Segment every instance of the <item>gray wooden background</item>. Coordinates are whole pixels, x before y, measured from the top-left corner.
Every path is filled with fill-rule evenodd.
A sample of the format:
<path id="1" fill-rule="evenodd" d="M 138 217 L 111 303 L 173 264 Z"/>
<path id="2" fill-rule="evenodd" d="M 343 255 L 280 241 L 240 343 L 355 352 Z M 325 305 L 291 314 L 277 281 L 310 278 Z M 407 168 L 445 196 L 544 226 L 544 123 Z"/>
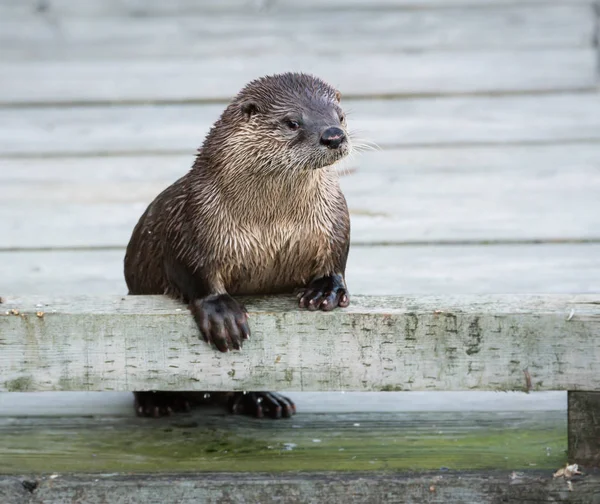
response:
<path id="1" fill-rule="evenodd" d="M 277 71 L 298 70 L 317 74 L 340 88 L 354 134 L 380 147 L 347 160 L 342 183 L 349 202 L 353 231 L 347 283 L 355 294 L 570 293 L 600 292 L 600 54 L 598 50 L 600 8 L 589 0 L 379 0 L 317 1 L 267 0 L 192 1 L 116 0 L 77 2 L 66 0 L 0 0 L 0 294 L 110 294 L 126 292 L 122 271 L 123 251 L 135 222 L 152 198 L 189 168 L 206 131 L 232 95 L 250 79 Z M 451 408 L 459 396 L 419 394 L 381 403 L 377 395 L 359 403 L 374 408 Z M 0 398 L 2 411 L 45 409 L 38 396 Z M 538 397 L 501 395 L 508 407 L 540 400 L 564 407 L 564 396 L 551 393 Z M 462 394 L 465 407 L 498 407 L 498 396 Z M 130 397 L 102 395 L 103 407 L 119 409 Z M 71 400 L 64 394 L 47 403 L 47 411 Z M 332 401 L 347 401 L 346 408 L 357 408 L 358 400 L 335 396 Z M 314 396 L 301 396 L 309 409 Z M 97 396 L 86 396 L 90 404 L 98 404 Z"/>

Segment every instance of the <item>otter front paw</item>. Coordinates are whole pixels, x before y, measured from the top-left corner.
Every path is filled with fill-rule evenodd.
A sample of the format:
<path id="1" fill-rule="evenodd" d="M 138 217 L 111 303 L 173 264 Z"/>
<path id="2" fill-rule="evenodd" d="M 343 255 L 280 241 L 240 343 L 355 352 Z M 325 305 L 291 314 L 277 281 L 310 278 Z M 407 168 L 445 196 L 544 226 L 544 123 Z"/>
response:
<path id="1" fill-rule="evenodd" d="M 193 301 L 191 305 L 191 311 L 205 341 L 210 344 L 214 344 L 220 352 L 226 352 L 231 349 L 241 349 L 242 341 L 249 338 L 250 332 L 247 319 L 247 313 L 244 307 L 226 293 L 222 295 L 213 295 Z"/>
<path id="2" fill-rule="evenodd" d="M 306 308 L 311 311 L 319 310 L 328 311 L 333 309 L 338 306 L 344 308 L 349 305 L 349 297 L 343 277 L 339 274 L 319 278 L 311 282 L 305 290 L 301 292 L 299 304 L 300 308 Z"/>

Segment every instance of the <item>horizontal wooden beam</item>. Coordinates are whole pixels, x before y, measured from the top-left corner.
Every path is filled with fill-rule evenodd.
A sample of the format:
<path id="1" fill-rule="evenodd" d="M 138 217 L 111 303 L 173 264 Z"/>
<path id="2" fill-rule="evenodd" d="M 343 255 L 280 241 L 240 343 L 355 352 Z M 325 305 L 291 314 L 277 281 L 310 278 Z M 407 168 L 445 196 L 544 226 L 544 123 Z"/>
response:
<path id="1" fill-rule="evenodd" d="M 594 474 L 573 482 L 552 478 L 552 471 L 528 471 L 462 472 L 442 473 L 437 471 L 423 474 L 315 473 L 304 473 L 281 476 L 269 474 L 253 475 L 234 473 L 147 475 L 106 475 L 102 474 L 45 476 L 38 479 L 32 478 L 0 477 L 0 497 L 5 487 L 5 504 L 84 502 L 91 504 L 117 502 L 125 504 L 175 502 L 183 504 L 194 504 L 198 502 L 268 502 L 279 501 L 297 504 L 313 502 L 424 502 L 452 504 L 475 502 L 482 504 L 508 502 L 516 504 L 553 503 L 586 504 L 595 502 L 600 484 L 600 476 Z M 34 488 L 33 495 L 23 488 Z"/>
<path id="2" fill-rule="evenodd" d="M 253 333 L 241 352 L 219 353 L 200 340 L 193 321 L 184 306 L 160 296 L 35 298 L 5 298 L 0 315 L 0 391 L 87 390 L 326 390 L 600 390 L 600 295 L 548 296 L 384 297 L 355 297 L 350 308 L 329 313 L 310 313 L 297 310 L 295 300 L 287 297 L 245 299 Z"/>

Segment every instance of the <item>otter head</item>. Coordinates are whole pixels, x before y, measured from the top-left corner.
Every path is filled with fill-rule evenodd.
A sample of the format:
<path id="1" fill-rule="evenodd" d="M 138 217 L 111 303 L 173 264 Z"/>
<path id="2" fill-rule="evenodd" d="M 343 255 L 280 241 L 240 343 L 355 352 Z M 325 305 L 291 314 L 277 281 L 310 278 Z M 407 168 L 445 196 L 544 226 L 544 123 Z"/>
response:
<path id="1" fill-rule="evenodd" d="M 285 73 L 259 78 L 246 85 L 227 108 L 207 138 L 211 151 L 219 150 L 219 158 L 229 164 L 242 163 L 245 170 L 283 172 L 320 169 L 332 165 L 350 152 L 351 145 L 346 126 L 346 119 L 340 104 L 340 93 L 321 79 L 303 73 Z"/>

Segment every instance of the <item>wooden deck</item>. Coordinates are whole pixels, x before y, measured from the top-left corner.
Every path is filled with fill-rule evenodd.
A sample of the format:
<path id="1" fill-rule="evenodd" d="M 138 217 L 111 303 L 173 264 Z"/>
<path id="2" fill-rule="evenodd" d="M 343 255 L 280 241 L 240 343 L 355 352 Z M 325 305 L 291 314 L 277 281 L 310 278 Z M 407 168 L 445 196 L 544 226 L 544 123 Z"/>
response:
<path id="1" fill-rule="evenodd" d="M 380 148 L 348 159 L 342 182 L 350 208 L 353 230 L 347 282 L 353 295 L 600 293 L 600 9 L 594 0 L 329 0 L 325 13 L 321 2 L 282 0 L 228 0 L 216 2 L 140 0 L 71 1 L 67 0 L 0 1 L 0 296 L 122 295 L 126 292 L 122 272 L 123 251 L 137 218 L 157 193 L 189 169 L 197 146 L 230 97 L 250 79 L 282 70 L 312 71 L 340 88 L 354 134 L 377 144 Z M 440 445 L 433 422 L 424 426 L 436 458 L 400 458 L 397 450 L 409 450 L 419 430 L 399 413 L 392 420 L 381 416 L 344 420 L 370 427 L 396 448 L 385 452 L 363 440 L 364 452 L 356 446 L 356 431 L 339 432 L 337 423 L 319 424 L 311 414 L 297 417 L 305 430 L 273 433 L 278 427 L 249 426 L 250 437 L 259 440 L 240 461 L 260 460 L 258 470 L 326 469 L 344 464 L 350 470 L 425 468 L 436 473 L 384 481 L 380 487 L 411 502 L 484 502 L 489 494 L 525 503 L 544 495 L 558 502 L 589 502 L 596 490 L 583 481 L 580 493 L 566 491 L 566 483 L 548 479 L 550 469 L 567 461 L 565 415 L 536 413 L 530 418 L 548 423 L 538 431 L 523 414 L 494 422 L 457 414 L 444 420 L 449 433 Z M 36 424 L 7 416 L 0 423 L 0 471 L 21 474 L 44 470 L 44 461 L 61 461 L 56 470 L 116 471 L 165 469 L 151 457 L 122 460 L 105 432 L 118 432 L 121 440 L 148 429 L 130 419 L 110 418 L 96 429 L 88 420 L 48 423 L 37 443 L 23 444 Z M 43 501 L 50 488 L 57 503 L 85 494 L 92 503 L 120 499 L 137 481 L 45 480 L 34 495 L 10 479 L 0 479 L 0 501 L 7 504 Z M 334 488 L 338 496 L 361 495 L 362 489 L 331 478 L 297 476 L 271 483 L 276 494 L 301 503 L 301 488 Z M 217 451 L 182 460 L 178 469 L 218 470 L 226 449 L 217 442 L 234 432 L 225 425 L 215 436 L 214 424 L 223 423 L 221 416 L 198 423 L 197 433 L 210 431 Z M 467 474 L 445 482 L 440 466 L 456 469 L 500 468 L 508 471 L 485 479 Z M 483 434 L 487 444 L 503 423 L 507 430 L 495 437 L 496 453 L 455 428 L 461 421 L 466 429 L 489 426 Z M 155 502 L 152 487 L 170 491 L 170 479 L 145 478 L 144 502 Z M 239 480 L 245 494 L 260 499 L 257 483 L 249 476 Z M 544 469 L 544 478 L 511 476 L 525 467 Z M 184 484 L 176 487 L 182 502 L 197 502 Z M 65 457 L 65 440 L 80 439 L 72 458 Z M 260 442 L 274 435 L 277 457 Z M 448 439 L 460 439 L 465 452 L 452 447 Z M 303 449 L 285 451 L 288 441 Z M 177 435 L 187 429 L 165 425 Z M 277 466 L 284 450 L 288 465 Z M 40 442 L 47 447 L 36 463 Z M 321 456 L 322 467 L 309 465 Z"/>
<path id="2" fill-rule="evenodd" d="M 317 12 L 314 2 L 232 0 L 208 5 L 184 0 L 173 2 L 119 0 L 82 4 L 59 0 L 12 2 L 0 1 L 0 222 L 0 287 L 4 294 L 119 294 L 125 291 L 121 268 L 124 247 L 140 213 L 159 191 L 189 169 L 196 148 L 230 96 L 252 77 L 283 70 L 302 70 L 318 74 L 341 88 L 355 134 L 377 143 L 381 149 L 351 158 L 342 181 L 352 215 L 353 235 L 348 280 L 354 294 L 600 292 L 600 104 L 596 15 L 592 1 L 416 2 L 405 0 L 334 2 L 335 23 Z"/>

